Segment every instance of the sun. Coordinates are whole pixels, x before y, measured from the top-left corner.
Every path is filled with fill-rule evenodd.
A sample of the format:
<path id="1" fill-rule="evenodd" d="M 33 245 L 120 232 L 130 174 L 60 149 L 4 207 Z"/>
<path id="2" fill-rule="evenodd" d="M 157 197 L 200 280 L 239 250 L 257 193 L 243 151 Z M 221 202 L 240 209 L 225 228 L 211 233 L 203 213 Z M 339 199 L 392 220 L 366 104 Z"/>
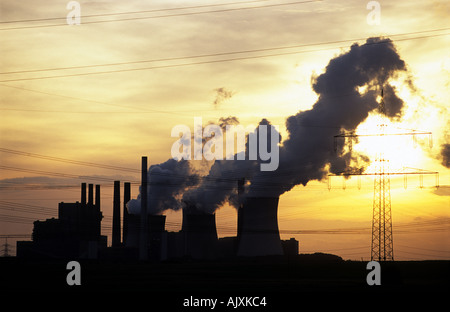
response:
<path id="1" fill-rule="evenodd" d="M 410 128 L 405 123 L 392 121 L 377 114 L 372 114 L 355 130 L 358 137 L 357 143 L 353 143 L 353 151 L 360 153 L 370 158 L 370 164 L 366 169 L 367 173 L 377 172 L 377 166 L 382 159 L 386 171 L 393 172 L 402 172 L 407 168 L 419 168 L 423 166 L 426 156 L 422 148 L 431 143 L 431 132 L 418 131 Z"/>

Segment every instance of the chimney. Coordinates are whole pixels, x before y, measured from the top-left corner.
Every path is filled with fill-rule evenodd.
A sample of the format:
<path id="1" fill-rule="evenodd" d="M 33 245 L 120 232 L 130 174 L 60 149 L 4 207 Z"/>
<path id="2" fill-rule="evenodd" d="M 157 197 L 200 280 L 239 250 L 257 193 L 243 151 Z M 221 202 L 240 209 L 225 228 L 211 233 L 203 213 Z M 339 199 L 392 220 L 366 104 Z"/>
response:
<path id="1" fill-rule="evenodd" d="M 147 157 L 142 155 L 141 178 L 141 227 L 140 231 L 139 252 L 139 260 L 148 260 L 148 229 L 147 206 Z"/>
<path id="2" fill-rule="evenodd" d="M 81 186 L 81 203 L 84 207 L 86 204 L 86 183 L 82 183 Z"/>
<path id="3" fill-rule="evenodd" d="M 130 201 L 131 197 L 131 193 L 130 182 L 125 182 L 124 185 L 124 193 L 123 212 L 123 223 L 122 236 L 123 234 L 122 240 L 124 244 L 127 240 L 128 228 L 128 212 L 126 204 Z"/>
<path id="4" fill-rule="evenodd" d="M 95 188 L 95 207 L 97 212 L 101 211 L 100 210 L 100 197 L 101 199 L 100 192 L 100 185 L 96 185 Z"/>
<path id="5" fill-rule="evenodd" d="M 114 181 L 114 185 L 113 206 L 113 214 L 112 235 L 112 247 L 119 247 L 120 245 L 120 235 L 121 237 L 120 228 L 121 230 L 120 223 L 120 181 Z"/>
<path id="6" fill-rule="evenodd" d="M 100 201 L 101 197 L 100 192 L 100 185 L 95 185 L 95 210 L 94 215 L 95 213 L 96 227 L 96 234 L 99 238 L 101 234 L 101 221 L 103 218 L 100 208 Z"/>
<path id="7" fill-rule="evenodd" d="M 94 205 L 93 196 L 94 196 L 93 191 L 93 184 L 89 184 L 88 187 L 88 205 L 92 207 L 93 203 Z"/>
<path id="8" fill-rule="evenodd" d="M 239 204 L 238 209 L 238 217 L 237 234 L 237 238 L 239 239 L 241 235 L 242 228 L 242 224 L 243 216 L 242 217 L 243 211 L 243 205 L 244 197 L 243 199 L 244 193 L 245 178 L 243 178 L 238 180 L 238 200 Z"/>
<path id="9" fill-rule="evenodd" d="M 240 239 L 242 235 L 242 227 L 244 208 L 243 210 L 244 194 L 245 189 L 244 188 L 245 182 L 245 178 L 243 178 L 238 180 L 238 206 L 239 204 L 237 211 L 238 216 L 237 219 L 237 235 L 236 242 L 234 250 L 235 255 L 237 255 L 239 246 L 240 244 Z"/>

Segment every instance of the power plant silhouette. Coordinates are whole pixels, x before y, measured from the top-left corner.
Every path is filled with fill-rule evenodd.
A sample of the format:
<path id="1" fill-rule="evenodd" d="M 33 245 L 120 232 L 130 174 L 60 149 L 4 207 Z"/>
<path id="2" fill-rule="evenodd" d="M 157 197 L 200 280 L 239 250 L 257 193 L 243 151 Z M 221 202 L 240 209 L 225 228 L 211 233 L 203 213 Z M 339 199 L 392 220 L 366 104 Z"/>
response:
<path id="1" fill-rule="evenodd" d="M 298 255 L 298 241 L 292 238 L 282 241 L 279 234 L 277 217 L 278 197 L 248 197 L 242 200 L 238 208 L 237 236 L 218 238 L 215 213 L 208 213 L 197 208 L 195 203 L 184 202 L 181 231 L 171 233 L 165 229 L 166 215 L 142 214 L 130 214 L 126 205 L 131 199 L 130 182 L 124 182 L 123 209 L 123 226 L 121 230 L 120 181 L 114 181 L 112 238 L 111 247 L 107 243 L 107 236 L 101 235 L 101 223 L 103 215 L 100 209 L 100 185 L 95 185 L 95 202 L 94 198 L 94 184 L 81 183 L 81 202 L 59 204 L 58 217 L 34 222 L 32 241 L 17 241 L 17 256 L 24 258 L 119 259 L 134 259 L 160 261 L 179 258 L 200 259 L 208 260 L 228 257 L 245 257 L 279 255 Z M 147 172 L 146 160 L 143 156 L 142 177 L 146 176 Z M 243 181 L 238 181 L 238 191 L 243 192 Z M 145 187 L 146 181 L 142 181 L 141 188 Z M 86 186 L 89 192 L 86 197 Z"/>

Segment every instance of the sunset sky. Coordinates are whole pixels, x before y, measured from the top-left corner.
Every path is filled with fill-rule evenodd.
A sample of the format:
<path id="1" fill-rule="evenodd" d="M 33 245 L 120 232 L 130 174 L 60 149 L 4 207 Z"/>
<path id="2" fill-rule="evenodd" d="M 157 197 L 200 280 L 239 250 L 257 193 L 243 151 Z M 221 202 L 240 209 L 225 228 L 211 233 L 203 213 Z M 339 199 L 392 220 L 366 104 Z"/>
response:
<path id="1" fill-rule="evenodd" d="M 278 0 L 240 1 L 137 1 L 80 1 L 81 25 L 67 25 L 67 1 L 2 0 L 0 7 L 0 235 L 31 234 L 33 220 L 57 217 L 58 202 L 74 202 L 80 199 L 80 182 L 102 184 L 103 235 L 108 235 L 110 244 L 113 180 L 132 181 L 132 198 L 138 194 L 141 156 L 148 156 L 150 165 L 164 162 L 171 157 L 171 148 L 176 139 L 171 137 L 172 127 L 184 124 L 193 129 L 194 117 L 202 117 L 204 123 L 218 123 L 221 117 L 236 117 L 242 126 L 256 125 L 264 118 L 278 126 L 283 139 L 287 138 L 286 121 L 288 117 L 312 108 L 318 97 L 312 87 L 312 79 L 323 73 L 330 60 L 349 50 L 353 43 L 363 44 L 367 38 L 381 36 L 391 39 L 408 70 L 392 82 L 405 104 L 400 118 L 388 122 L 393 132 L 406 133 L 413 129 L 432 133 L 432 143 L 428 135 L 388 137 L 381 143 L 372 137 L 361 137 L 352 149 L 374 159 L 382 143 L 393 171 L 406 167 L 439 172 L 439 189 L 434 175 L 424 175 L 422 184 L 419 175 L 408 175 L 406 185 L 402 174 L 390 177 L 395 260 L 450 259 L 450 170 L 443 162 L 442 145 L 449 143 L 450 115 L 450 3 L 444 0 L 420 1 L 416 0 L 380 1 L 380 24 L 375 26 L 367 20 L 367 1 L 282 1 Z M 300 242 L 300 253 L 327 252 L 349 259 L 370 259 L 370 250 L 373 189 L 373 176 L 354 177 L 348 180 L 338 177 L 297 186 L 280 197 L 278 220 L 282 239 L 294 237 Z M 218 235 L 222 237 L 236 235 L 236 210 L 226 204 L 216 212 Z M 167 210 L 167 229 L 177 231 L 181 226 L 181 213 Z M 356 129 L 359 134 L 376 133 L 376 115 L 371 116 Z M 130 169 L 121 170 L 76 164 L 73 160 Z M 317 127 L 330 127 L 334 125 L 311 125 L 309 131 L 314 132 Z"/>

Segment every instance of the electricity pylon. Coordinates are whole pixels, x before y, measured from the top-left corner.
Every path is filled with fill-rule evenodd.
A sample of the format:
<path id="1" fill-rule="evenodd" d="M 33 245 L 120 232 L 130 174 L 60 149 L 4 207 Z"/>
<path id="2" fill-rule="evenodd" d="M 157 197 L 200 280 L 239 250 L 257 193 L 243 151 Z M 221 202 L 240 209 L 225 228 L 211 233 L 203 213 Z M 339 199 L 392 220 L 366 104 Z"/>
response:
<path id="1" fill-rule="evenodd" d="M 384 158 L 384 145 L 382 142 L 379 147 L 379 154 L 378 159 L 376 159 L 377 168 L 376 172 L 378 173 L 374 180 L 374 193 L 373 206 L 372 229 L 371 254 L 371 260 L 385 261 L 387 260 L 394 261 L 392 226 L 391 204 L 390 187 L 390 179 L 388 167 L 388 160 Z M 387 116 L 383 98 L 383 89 L 381 92 L 381 102 L 379 108 L 379 112 L 381 117 Z M 386 135 L 386 124 L 381 121 L 378 125 L 378 133 L 381 137 Z"/>
<path id="2" fill-rule="evenodd" d="M 379 149 L 375 160 L 376 170 L 374 173 L 364 173 L 360 170 L 356 172 L 347 171 L 336 174 L 331 174 L 328 176 L 374 175 L 374 188 L 373 207 L 372 228 L 371 251 L 371 260 L 380 261 L 394 261 L 394 255 L 391 206 L 390 183 L 390 175 L 401 174 L 405 174 L 405 188 L 406 186 L 406 174 L 420 174 L 420 178 L 424 174 L 436 174 L 436 188 L 438 185 L 438 172 L 434 172 L 417 169 L 415 172 L 391 172 L 389 168 L 389 160 L 385 159 L 384 152 L 385 146 L 382 141 L 382 137 L 389 135 L 421 135 L 425 134 L 430 136 L 430 145 L 431 143 L 431 132 L 422 132 L 414 130 L 407 133 L 386 133 L 386 129 L 387 125 L 383 122 L 386 117 L 386 111 L 383 96 L 383 90 L 381 90 L 381 102 L 379 106 L 380 119 L 378 125 L 378 132 L 375 134 L 370 134 L 360 135 L 355 133 L 355 131 L 348 132 L 344 132 L 335 136 L 335 150 L 337 146 L 336 141 L 337 138 L 350 138 L 349 150 L 352 151 L 352 139 L 362 136 L 375 136 L 380 138 Z"/>
<path id="3" fill-rule="evenodd" d="M 3 244 L 3 257 L 7 257 L 11 256 L 9 254 L 9 248 L 10 244 L 9 246 L 8 242 L 7 238 L 8 239 L 6 236 L 5 240 L 5 244 Z"/>

